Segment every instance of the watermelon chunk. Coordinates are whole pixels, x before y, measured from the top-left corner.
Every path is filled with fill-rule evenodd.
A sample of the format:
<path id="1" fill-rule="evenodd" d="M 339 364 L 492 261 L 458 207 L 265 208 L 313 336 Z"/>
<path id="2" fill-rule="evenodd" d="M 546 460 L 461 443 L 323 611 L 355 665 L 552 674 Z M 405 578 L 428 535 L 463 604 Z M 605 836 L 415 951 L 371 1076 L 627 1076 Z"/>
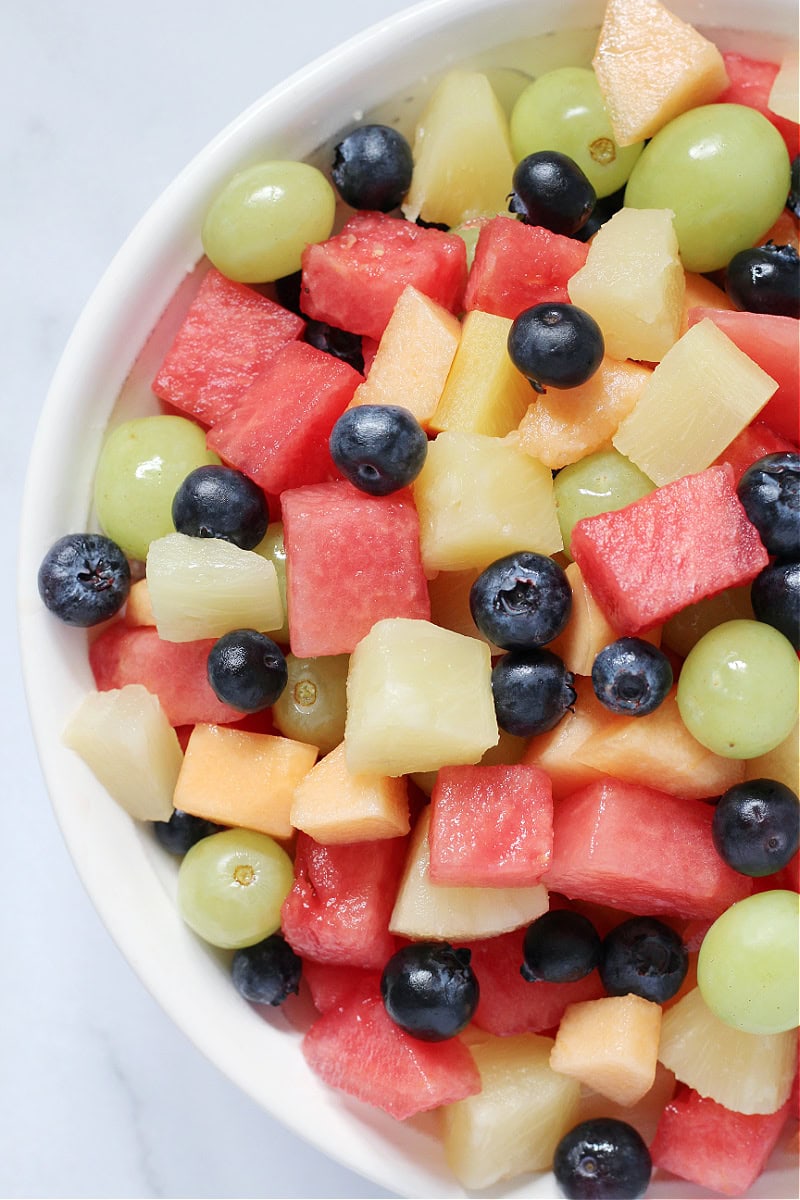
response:
<path id="1" fill-rule="evenodd" d="M 379 619 L 400 617 L 429 620 L 430 601 L 419 550 L 419 523 L 411 492 L 405 489 L 385 497 L 368 496 L 343 480 L 287 491 L 281 497 L 287 570 L 287 605 L 292 653 L 300 657 L 349 653 Z"/>
<path id="2" fill-rule="evenodd" d="M 525 308 L 544 302 L 569 302 L 567 283 L 571 276 L 585 264 L 589 247 L 578 241 L 554 233 L 542 227 L 527 225 L 504 216 L 499 216 L 482 224 L 464 299 L 464 306 L 467 311 L 477 309 L 514 320 Z"/>
<path id="3" fill-rule="evenodd" d="M 306 959 L 303 964 L 302 975 L 308 986 L 314 1006 L 322 1014 L 331 1010 L 343 1008 L 355 993 L 366 990 L 376 995 L 380 992 L 381 975 L 380 971 L 330 963 L 319 962 L 312 959 Z"/>
<path id="4" fill-rule="evenodd" d="M 304 320 L 248 286 L 231 281 L 212 268 L 205 277 L 186 317 L 160 367 L 152 386 L 159 398 L 206 425 L 212 425 L 234 407 L 239 397 L 267 365 L 275 351 L 288 342 L 300 337 L 305 327 Z"/>
<path id="5" fill-rule="evenodd" d="M 406 286 L 411 285 L 453 313 L 460 312 L 467 272 L 465 242 L 459 237 L 379 213 L 361 212 L 350 218 L 339 234 L 325 242 L 308 246 L 303 254 L 302 269 L 301 307 L 308 316 L 377 340 L 383 333 L 396 303 Z"/>
<path id="6" fill-rule="evenodd" d="M 716 466 L 726 462 L 730 464 L 734 473 L 734 482 L 738 482 L 744 472 L 756 461 L 767 454 L 794 451 L 796 446 L 773 431 L 768 425 L 761 421 L 755 421 L 741 431 L 716 460 Z"/>
<path id="7" fill-rule="evenodd" d="M 571 553 L 593 595 L 614 628 L 621 634 L 637 634 L 663 622 L 688 605 L 730 587 L 750 583 L 768 563 L 768 556 L 756 530 L 747 517 L 734 488 L 732 469 L 726 463 L 669 483 L 623 509 L 578 520 L 571 535 Z"/>
<path id="8" fill-rule="evenodd" d="M 771 111 L 768 106 L 769 96 L 779 68 L 777 63 L 753 59 L 740 54 L 729 52 L 722 54 L 729 80 L 729 86 L 716 98 L 715 103 L 734 103 L 752 107 L 760 112 L 774 125 L 785 141 L 791 159 L 800 152 L 800 125 Z"/>

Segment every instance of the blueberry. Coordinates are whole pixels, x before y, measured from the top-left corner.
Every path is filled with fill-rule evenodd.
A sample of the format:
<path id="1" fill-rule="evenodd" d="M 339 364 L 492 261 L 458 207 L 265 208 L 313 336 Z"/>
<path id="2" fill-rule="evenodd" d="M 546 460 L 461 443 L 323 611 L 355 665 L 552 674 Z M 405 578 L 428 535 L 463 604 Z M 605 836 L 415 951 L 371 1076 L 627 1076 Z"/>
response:
<path id="1" fill-rule="evenodd" d="M 523 310 L 513 322 L 508 339 L 508 353 L 515 367 L 529 380 L 536 391 L 543 392 L 547 386 L 566 389 L 576 387 L 587 381 L 599 367 L 604 355 L 604 339 L 597 322 L 585 311 L 570 303 L 542 303 Z"/>
<path id="2" fill-rule="evenodd" d="M 242 712 L 255 712 L 274 704 L 285 688 L 289 676 L 284 654 L 274 641 L 266 635 L 251 629 L 241 629 L 229 632 L 217 640 L 208 655 L 208 679 L 216 695 L 221 701 Z"/>
<path id="3" fill-rule="evenodd" d="M 427 453 L 427 436 L 410 410 L 394 405 L 360 405 L 345 411 L 334 426 L 330 438 L 330 451 L 335 463 L 348 480 L 360 490 L 375 496 L 384 496 L 405 487 L 416 478 L 423 466 Z"/>
<path id="4" fill-rule="evenodd" d="M 235 469 L 217 465 L 206 465 L 195 469 L 183 480 L 174 497 L 172 507 L 172 519 L 177 531 L 193 537 L 216 538 L 228 541 L 245 550 L 251 550 L 263 539 L 269 520 L 268 505 L 263 491 L 247 476 Z"/>
<path id="5" fill-rule="evenodd" d="M 680 937 L 669 926 L 653 917 L 639 916 L 624 921 L 607 935 L 603 942 L 600 975 L 607 994 L 614 996 L 633 994 L 661 1005 L 677 993 L 684 981 L 688 968 L 688 952 Z"/>
<path id="6" fill-rule="evenodd" d="M 275 281 L 274 286 L 276 301 L 283 307 L 303 317 L 300 306 L 300 302 L 302 279 L 302 271 L 298 270 L 289 275 L 281 277 Z"/>
<path id="7" fill-rule="evenodd" d="M 792 161 L 791 168 L 791 178 L 790 191 L 787 200 L 786 207 L 792 212 L 794 216 L 800 218 L 800 155 L 796 155 Z"/>
<path id="8" fill-rule="evenodd" d="M 714 811 L 712 833 L 715 846 L 722 859 L 732 868 L 742 874 L 757 878 L 773 874 L 788 864 L 797 852 L 800 841 L 800 802 L 797 795 L 782 782 L 760 777 L 732 786 L 721 796 Z"/>
<path id="9" fill-rule="evenodd" d="M 570 1200 L 638 1200 L 646 1194 L 652 1172 L 652 1161 L 644 1140 L 632 1126 L 618 1119 L 605 1117 L 585 1121 L 575 1127 L 561 1139 L 556 1149 L 553 1164 L 555 1179 L 563 1195 Z"/>
<path id="10" fill-rule="evenodd" d="M 737 493 L 750 521 L 756 526 L 764 546 L 771 555 L 795 560 L 800 558 L 800 453 L 791 451 L 768 454 L 756 461 L 742 475 L 737 486 Z"/>
<path id="11" fill-rule="evenodd" d="M 555 983 L 573 982 L 586 976 L 599 965 L 601 954 L 601 940 L 590 920 L 581 914 L 567 910 L 554 909 L 545 913 L 530 925 L 525 934 L 523 946 L 524 961 L 520 969 L 522 977 L 530 982 L 545 981 Z"/>
<path id="12" fill-rule="evenodd" d="M 633 716 L 644 716 L 654 711 L 668 695 L 673 681 L 673 673 L 668 659 L 662 651 L 648 642 L 636 637 L 623 637 L 605 646 L 596 656 L 592 667 L 591 678 L 595 694 L 602 704 L 612 712 Z"/>
<path id="13" fill-rule="evenodd" d="M 572 675 L 558 656 L 544 648 L 525 651 L 512 651 L 499 659 L 492 670 L 492 686 L 496 716 L 500 728 L 514 735 L 526 737 L 552 729 L 574 703 L 576 698 Z"/>
<path id="14" fill-rule="evenodd" d="M 800 652 L 800 562 L 779 560 L 764 568 L 751 585 L 751 600 L 754 614 L 757 620 L 770 624 L 785 636 L 792 644 L 796 651 Z"/>
<path id="15" fill-rule="evenodd" d="M 794 245 L 778 246 L 769 240 L 765 245 L 741 251 L 733 257 L 727 268 L 726 281 L 726 292 L 737 309 L 758 313 L 778 315 L 796 318 L 800 317 L 800 259 Z"/>
<path id="16" fill-rule="evenodd" d="M 167 822 L 157 821 L 153 823 L 154 833 L 160 845 L 171 854 L 182 857 L 191 847 L 204 838 L 220 831 L 223 827 L 209 820 L 175 809 Z"/>
<path id="17" fill-rule="evenodd" d="M 38 572 L 38 588 L 41 599 L 49 611 L 66 623 L 84 628 L 96 625 L 114 616 L 126 602 L 130 588 L 130 566 L 120 547 L 112 540 L 102 535 L 90 533 L 79 533 L 64 536 L 54 543 L 43 559 Z"/>
<path id="18" fill-rule="evenodd" d="M 378 124 L 358 126 L 335 147 L 331 175 L 340 195 L 353 208 L 384 212 L 389 212 L 399 206 L 410 186 L 413 167 L 413 160 L 410 145 L 404 136 L 393 128 Z"/>
<path id="19" fill-rule="evenodd" d="M 572 235 L 573 239 L 583 242 L 589 241 L 612 216 L 624 206 L 625 185 L 617 191 L 605 197 L 598 199 L 590 215 L 584 224 Z"/>
<path id="20" fill-rule="evenodd" d="M 477 1006 L 479 995 L 478 981 L 470 965 L 471 952 L 467 949 L 455 949 L 446 942 L 417 942 L 403 947 L 390 958 L 382 972 L 381 993 L 386 1011 L 393 1021 L 418 1040 L 434 1042 L 445 1040 L 455 1036 L 464 1029 L 471 1019 Z"/>
<path id="21" fill-rule="evenodd" d="M 534 552 L 520 551 L 497 560 L 482 571 L 471 587 L 469 600 L 471 614 L 480 631 L 494 644 L 508 650 L 540 647 L 551 641 L 560 634 L 569 619 L 572 603 L 572 592 L 564 570 L 550 558 Z"/>
<path id="22" fill-rule="evenodd" d="M 362 374 L 364 369 L 364 362 L 361 336 L 338 328 L 321 321 L 307 319 L 303 339 L 309 344 L 343 361 Z"/>
<path id="23" fill-rule="evenodd" d="M 231 971 L 233 983 L 243 997 L 253 1003 L 276 1006 L 282 1004 L 290 994 L 298 994 L 302 968 L 302 960 L 280 934 L 273 934 L 260 942 L 237 950 L 232 958 Z"/>
<path id="24" fill-rule="evenodd" d="M 544 227 L 558 234 L 569 236 L 577 232 L 586 223 L 596 203 L 595 190 L 583 171 L 573 159 L 557 151 L 545 150 L 528 155 L 517 164 L 512 179 L 513 191 L 509 199 L 509 211 L 520 216 L 524 223 Z"/>

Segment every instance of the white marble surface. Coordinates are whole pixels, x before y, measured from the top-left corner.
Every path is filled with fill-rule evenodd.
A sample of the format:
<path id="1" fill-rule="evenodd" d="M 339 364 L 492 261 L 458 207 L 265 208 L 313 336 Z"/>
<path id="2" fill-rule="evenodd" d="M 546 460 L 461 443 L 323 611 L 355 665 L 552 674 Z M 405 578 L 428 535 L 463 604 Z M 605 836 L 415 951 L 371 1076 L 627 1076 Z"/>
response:
<path id="1" fill-rule="evenodd" d="M 2 333 L 2 508 L 10 541 L 1 589 L 3 642 L 2 756 L 4 849 L 0 882 L 0 937 L 5 963 L 0 1006 L 0 1197 L 370 1197 L 387 1195 L 296 1140 L 218 1074 L 162 1013 L 118 953 L 87 899 L 62 844 L 40 776 L 24 703 L 16 643 L 13 558 L 26 460 L 47 385 L 67 336 L 95 282 L 133 224 L 179 169 L 226 123 L 267 88 L 369 22 L 406 7 L 404 0 L 374 0 L 368 8 L 354 0 L 307 0 L 299 5 L 267 0 L 163 0 L 4 0 L 0 6 L 0 329 Z"/>

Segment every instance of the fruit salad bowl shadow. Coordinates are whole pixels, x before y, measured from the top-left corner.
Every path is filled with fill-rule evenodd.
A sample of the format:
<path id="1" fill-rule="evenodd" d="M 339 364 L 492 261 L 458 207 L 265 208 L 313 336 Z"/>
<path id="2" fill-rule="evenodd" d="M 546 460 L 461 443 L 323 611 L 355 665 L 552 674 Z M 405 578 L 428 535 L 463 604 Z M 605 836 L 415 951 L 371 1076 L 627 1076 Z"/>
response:
<path id="1" fill-rule="evenodd" d="M 157 410 L 148 385 L 194 288 L 202 253 L 199 231 L 209 200 L 233 172 L 262 158 L 310 159 L 321 164 L 335 136 L 371 112 L 410 131 L 435 79 L 461 61 L 494 71 L 499 91 L 538 61 L 540 69 L 589 60 L 603 8 L 602 0 L 436 0 L 405 10 L 320 59 L 262 98 L 208 145 L 159 198 L 114 259 L 87 306 L 65 350 L 42 413 L 27 478 L 21 538 L 19 620 L 27 693 L 40 758 L 56 814 L 77 869 L 96 907 L 125 957 L 173 1020 L 231 1080 L 281 1122 L 348 1167 L 403 1196 L 450 1197 L 465 1194 L 446 1168 L 433 1117 L 400 1124 L 325 1087 L 312 1076 L 300 1052 L 301 1007 L 264 1017 L 240 998 L 230 982 L 227 958 L 199 941 L 183 923 L 176 908 L 176 865 L 157 847 L 148 827 L 136 825 L 101 789 L 82 762 L 60 742 L 64 726 L 92 684 L 85 634 L 58 623 L 40 604 L 35 581 L 41 557 L 58 537 L 91 524 L 92 471 L 108 423 Z M 711 32 L 722 47 L 766 56 L 796 36 L 796 15 L 791 0 L 689 0 L 671 5 L 676 13 Z M 551 1175 L 528 1175 L 481 1195 L 551 1197 L 557 1192 Z M 751 1195 L 776 1198 L 796 1195 L 796 1177 L 790 1166 L 778 1164 L 761 1178 Z M 697 1194 L 678 1180 L 654 1179 L 649 1196 L 681 1198 Z"/>

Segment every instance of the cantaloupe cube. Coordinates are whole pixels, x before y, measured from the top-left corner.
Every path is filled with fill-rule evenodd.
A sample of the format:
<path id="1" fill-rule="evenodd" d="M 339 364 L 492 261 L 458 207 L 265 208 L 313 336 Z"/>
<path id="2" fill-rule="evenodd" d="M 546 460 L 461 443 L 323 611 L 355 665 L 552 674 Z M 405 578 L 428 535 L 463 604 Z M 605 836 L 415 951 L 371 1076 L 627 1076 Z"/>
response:
<path id="1" fill-rule="evenodd" d="M 572 1077 L 624 1107 L 637 1103 L 652 1087 L 655 1079 L 661 1021 L 661 1006 L 632 993 L 622 996 L 609 996 L 569 1005 L 562 1018 L 550 1057 L 550 1066 L 556 1071 Z"/>
<path id="2" fill-rule="evenodd" d="M 557 518 L 550 469 L 521 450 L 513 434 L 503 440 L 483 435 L 446 431 L 430 443 L 425 464 L 412 487 L 420 523 L 420 544 L 423 563 L 428 576 L 440 570 L 482 569 L 501 556 L 524 548 L 549 555 L 564 547 Z"/>
<path id="3" fill-rule="evenodd" d="M 568 710 L 552 730 L 531 738 L 521 761 L 538 766 L 547 772 L 551 779 L 554 800 L 558 800 L 600 778 L 603 772 L 581 762 L 577 757 L 578 751 L 591 735 L 618 719 L 595 696 L 590 679 L 578 675 L 574 681 L 577 697 L 573 710 Z"/>
<path id="4" fill-rule="evenodd" d="M 187 812 L 226 825 L 245 827 L 282 839 L 289 838 L 293 831 L 290 814 L 294 790 L 311 769 L 317 758 L 318 748 L 284 737 L 250 732 L 213 725 L 198 724 L 192 730 L 175 791 L 175 806 Z"/>
<path id="5" fill-rule="evenodd" d="M 617 639 L 618 635 L 605 616 L 587 585 L 577 564 L 573 562 L 564 569 L 572 591 L 572 607 L 569 620 L 563 632 L 548 645 L 548 649 L 560 656 L 573 674 L 590 676 L 595 657 L 604 647 Z M 661 644 L 661 626 L 657 626 L 643 635 L 643 639 L 657 646 Z"/>
<path id="6" fill-rule="evenodd" d="M 452 227 L 479 216 L 504 210 L 511 185 L 514 166 L 507 119 L 486 76 L 480 73 L 459 70 L 448 72 L 436 88 L 417 125 L 413 145 L 414 167 L 410 189 L 403 205 L 403 213 L 411 222 L 420 216 L 427 221 L 442 222 Z"/>
<path id="7" fill-rule="evenodd" d="M 688 313 L 692 307 L 705 307 L 730 311 L 734 306 L 723 289 L 702 275 L 686 271 L 685 276 L 685 288 L 680 330 L 681 337 L 689 327 Z"/>
<path id="8" fill-rule="evenodd" d="M 706 469 L 743 429 L 749 424 L 778 388 L 778 384 L 742 351 L 708 317 L 687 331 L 675 344 L 654 371 L 633 411 L 623 420 L 612 439 L 614 446 L 632 461 L 659 486 Z"/>
<path id="9" fill-rule="evenodd" d="M 480 573 L 476 567 L 465 571 L 441 571 L 427 583 L 431 602 L 431 619 L 434 624 L 461 634 L 483 641 L 488 641 L 478 628 L 472 617 L 469 600 L 471 588 Z M 501 653 L 500 649 L 487 642 L 493 654 Z"/>
<path id="10" fill-rule="evenodd" d="M 680 259 L 672 212 L 665 209 L 623 208 L 604 224 L 592 240 L 585 265 L 572 276 L 567 285 L 571 301 L 589 312 L 601 326 L 607 354 L 616 358 L 659 362 L 679 337 L 685 290 L 685 275 Z"/>
<path id="11" fill-rule="evenodd" d="M 461 335 L 461 325 L 454 315 L 410 285 L 400 295 L 379 344 L 366 379 L 356 389 L 350 407 L 366 404 L 385 404 L 398 405 L 410 411 L 426 429 L 442 393 Z"/>
<path id="12" fill-rule="evenodd" d="M 800 796 L 800 766 L 798 760 L 800 753 L 800 722 L 796 724 L 785 740 L 772 750 L 756 758 L 745 760 L 745 779 L 767 778 L 782 782 Z"/>
<path id="13" fill-rule="evenodd" d="M 131 587 L 125 609 L 124 618 L 126 624 L 130 626 L 155 626 L 156 622 L 152 607 L 147 580 L 143 578 L 133 583 Z"/>
<path id="14" fill-rule="evenodd" d="M 726 88 L 728 79 L 721 53 L 713 44 L 656 0 L 608 0 L 593 63 L 617 142 L 624 147 L 651 136 L 671 120 L 690 108 L 709 103 Z"/>
<path id="15" fill-rule="evenodd" d="M 375 774 L 352 774 L 347 768 L 344 742 L 315 764 L 295 788 L 290 811 L 290 824 L 323 844 L 335 844 L 370 841 L 403 836 L 410 831 L 407 783 L 404 777 L 393 778 Z"/>
<path id="16" fill-rule="evenodd" d="M 475 309 L 466 314 L 459 344 L 439 402 L 430 423 L 430 428 L 435 431 L 452 430 L 502 437 L 516 429 L 531 400 L 532 390 L 528 381 L 514 366 L 508 354 L 507 343 L 512 323 L 510 319 Z"/>
<path id="17" fill-rule="evenodd" d="M 652 372 L 651 368 L 637 363 L 621 361 L 606 356 L 595 373 L 585 384 L 569 389 L 550 389 L 531 404 L 518 426 L 520 448 L 552 469 L 557 469 L 577 461 L 607 444 L 623 418 L 633 410 Z"/>
<path id="18" fill-rule="evenodd" d="M 556 1147 L 561 1138 L 577 1121 L 580 1088 L 576 1081 L 555 1072 L 548 1063 L 553 1039 L 535 1034 L 527 1033 L 503 1038 L 484 1035 L 472 1042 L 470 1049 L 481 1076 L 481 1091 L 476 1095 L 446 1106 L 442 1109 L 444 1149 L 448 1164 L 465 1189 L 482 1189 L 525 1172 L 545 1170 L 550 1167 Z"/>
<path id="19" fill-rule="evenodd" d="M 778 73 L 773 82 L 768 99 L 768 107 L 770 112 L 796 123 L 800 122 L 800 107 L 798 79 L 798 54 L 796 50 L 787 54 L 783 57 Z"/>

